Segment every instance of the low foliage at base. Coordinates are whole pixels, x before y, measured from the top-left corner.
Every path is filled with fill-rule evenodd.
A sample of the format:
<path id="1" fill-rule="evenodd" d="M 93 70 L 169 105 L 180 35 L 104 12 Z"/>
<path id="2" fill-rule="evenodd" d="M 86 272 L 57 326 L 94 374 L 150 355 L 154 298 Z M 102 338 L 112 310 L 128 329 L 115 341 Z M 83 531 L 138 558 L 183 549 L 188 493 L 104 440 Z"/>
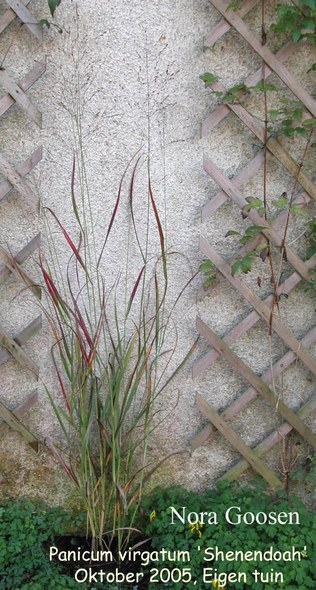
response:
<path id="1" fill-rule="evenodd" d="M 192 576 L 192 586 L 197 590 L 208 587 L 211 589 L 230 588 L 237 590 L 275 590 L 276 587 L 288 590 L 307 590 L 316 588 L 315 578 L 316 522 L 315 517 L 298 498 L 285 499 L 284 493 L 267 494 L 263 487 L 249 488 L 221 482 L 218 487 L 202 494 L 191 492 L 177 486 L 166 489 L 157 488 L 144 503 L 147 519 L 146 534 L 151 537 L 152 548 L 158 551 L 162 548 L 168 550 L 190 551 L 190 562 L 166 562 L 159 568 L 188 568 Z M 229 551 L 267 551 L 271 546 L 280 552 L 289 551 L 294 547 L 300 552 L 301 559 L 293 561 L 264 561 L 258 562 L 243 560 L 204 561 L 205 549 L 217 547 L 225 553 Z M 225 514 L 231 506 L 240 507 L 240 514 L 251 513 L 283 513 L 298 512 L 300 524 L 259 524 L 255 522 L 250 525 L 242 522 L 236 526 L 226 521 Z M 212 574 L 235 572 L 246 572 L 247 583 L 236 582 L 224 584 L 210 581 L 207 585 L 203 581 L 203 568 L 213 568 Z M 255 567 L 266 576 L 272 570 L 283 573 L 284 583 L 266 583 L 256 582 L 252 574 Z M 163 584 L 163 588 L 176 588 L 180 590 L 188 587 L 187 581 L 180 579 L 175 586 L 172 580 Z M 175 507 L 182 516 L 185 507 L 186 519 L 184 523 L 176 517 L 171 524 L 171 507 Z M 208 517 L 200 517 L 203 512 L 217 514 L 217 524 L 208 524 Z M 157 584 L 151 582 L 149 589 L 157 588 Z M 194 515 L 188 516 L 190 512 L 198 514 L 198 520 Z"/>
<path id="2" fill-rule="evenodd" d="M 263 487 L 243 487 L 222 482 L 216 488 L 203 493 L 190 492 L 178 486 L 162 489 L 156 488 L 149 497 L 143 498 L 142 507 L 145 522 L 142 529 L 147 538 L 145 545 L 138 537 L 135 542 L 136 552 L 141 553 L 137 563 L 132 560 L 130 564 L 132 570 L 144 572 L 140 585 L 100 581 L 89 584 L 75 582 L 72 571 L 66 568 L 63 572 L 55 563 L 49 561 L 48 550 L 49 545 L 63 546 L 61 538 L 76 525 L 82 524 L 82 515 L 75 524 L 75 517 L 58 508 L 46 508 L 27 499 L 9 500 L 0 504 L 0 590 L 75 590 L 79 587 L 83 590 L 151 590 L 163 588 L 206 590 L 227 590 L 231 588 L 235 590 L 313 590 L 315 585 L 316 518 L 296 497 L 288 499 L 282 493 L 268 494 Z M 263 515 L 299 514 L 299 523 L 286 524 L 276 521 L 261 523 Z M 256 569 L 265 576 L 273 572 L 280 572 L 285 580 L 277 583 L 255 580 L 252 572 Z M 223 575 L 235 573 L 245 573 L 246 582 L 223 582 Z M 250 552 L 270 552 L 272 557 L 262 561 L 253 561 Z M 251 516 L 241 516 L 239 525 L 230 523 L 226 513 L 232 507 L 233 521 L 237 514 Z M 294 548 L 299 557 L 294 560 L 274 557 L 277 553 L 290 555 Z M 223 558 L 213 559 L 216 548 L 222 552 Z M 205 567 L 209 571 L 207 582 L 203 579 Z M 101 563 L 106 572 L 112 564 Z M 75 546 L 78 539 L 73 538 L 68 541 Z M 183 552 L 189 553 L 189 560 L 183 559 Z M 77 567 L 87 567 L 87 563 L 77 563 Z M 114 563 L 120 571 L 124 564 Z M 175 509 L 173 523 L 171 507 Z M 184 518 L 182 522 L 175 511 Z M 241 551 L 245 559 L 240 559 Z M 125 566 L 129 558 L 125 557 Z"/>
<path id="3" fill-rule="evenodd" d="M 74 523 L 74 516 L 68 514 L 60 508 L 46 508 L 41 504 L 35 504 L 30 500 L 22 498 L 18 500 L 8 500 L 0 505 L 0 590 L 75 590 L 79 586 L 73 579 L 61 573 L 54 563 L 50 562 L 44 544 L 51 544 L 56 536 L 60 536 L 73 527 Z M 83 584 L 81 588 L 86 589 Z"/>

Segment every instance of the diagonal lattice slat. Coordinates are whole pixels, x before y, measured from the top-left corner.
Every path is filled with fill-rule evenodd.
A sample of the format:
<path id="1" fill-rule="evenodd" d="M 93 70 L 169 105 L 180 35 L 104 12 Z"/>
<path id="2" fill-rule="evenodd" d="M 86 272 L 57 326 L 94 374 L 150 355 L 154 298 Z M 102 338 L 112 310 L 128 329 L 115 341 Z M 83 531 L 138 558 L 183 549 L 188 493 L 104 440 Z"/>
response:
<path id="1" fill-rule="evenodd" d="M 29 274 L 25 272 L 17 261 L 12 256 L 8 255 L 6 251 L 0 247 L 0 260 L 6 267 L 18 280 L 22 281 L 23 285 L 27 287 L 34 294 L 36 298 L 41 299 L 41 290 L 40 286 L 36 285 L 33 280 L 29 275 Z"/>
<path id="2" fill-rule="evenodd" d="M 221 104 L 204 120 L 202 125 L 203 135 L 207 135 L 213 128 L 227 117 L 231 111 L 230 105 Z M 265 68 L 260 67 L 255 73 L 246 78 L 244 84 L 248 87 L 254 86 L 261 80 L 267 80 L 272 73 L 272 70 L 266 66 Z M 281 62 L 285 61 L 290 56 L 294 49 L 294 42 L 288 42 L 275 54 L 276 58 Z M 217 86 L 218 90 L 225 91 L 225 87 L 222 83 L 221 86 Z M 241 90 L 238 94 L 239 99 L 243 97 L 245 93 Z M 215 83 L 209 86 L 215 90 Z"/>
<path id="3" fill-rule="evenodd" d="M 0 117 L 6 114 L 12 106 L 16 105 L 22 109 L 25 114 L 41 128 L 42 122 L 42 115 L 38 108 L 29 99 L 26 93 L 43 74 L 47 68 L 45 59 L 34 65 L 30 71 L 17 83 L 2 66 L 0 70 L 0 85 L 6 94 L 0 98 Z M 37 197 L 24 179 L 42 159 L 42 147 L 39 147 L 22 163 L 15 168 L 7 161 L 3 154 L 0 154 L 0 172 L 4 179 L 0 183 L 0 204 L 15 189 L 23 199 L 38 209 L 39 202 Z M 22 367 L 31 372 L 34 378 L 38 380 L 39 368 L 34 360 L 21 348 L 41 329 L 42 319 L 39 315 L 20 331 L 16 336 L 12 337 L 0 327 L 0 365 L 13 359 Z M 40 233 L 25 245 L 15 256 L 11 255 L 11 247 L 5 244 L 7 251 L 0 247 L 0 283 L 2 284 L 11 277 L 22 281 L 39 300 L 42 292 L 20 265 L 40 247 Z M 43 35 L 43 30 L 40 24 L 33 16 L 28 7 L 30 0 L 5 0 L 8 8 L 0 17 L 0 34 L 6 31 L 7 35 L 12 35 L 15 43 L 18 34 L 22 27 L 26 29 L 41 42 Z M 9 428 L 20 434 L 34 451 L 38 452 L 38 441 L 35 435 L 26 428 L 20 420 L 34 405 L 38 399 L 38 392 L 33 390 L 12 412 L 0 400 L 0 432 L 2 437 Z M 7 29 L 16 18 L 21 25 L 13 30 Z M 0 473 L 0 482 L 4 482 L 4 477 Z"/>
<path id="4" fill-rule="evenodd" d="M 0 34 L 17 18 L 19 18 L 19 12 L 21 15 L 22 24 L 26 15 L 27 6 L 31 3 L 31 0 L 22 0 L 24 1 L 13 2 L 16 6 L 9 7 L 0 18 Z M 40 32 L 36 27 L 36 22 L 34 18 L 29 11 L 27 11 L 29 16 L 27 18 L 31 26 L 29 29 L 39 40 L 42 40 L 43 31 L 40 37 Z M 7 1 L 7 5 L 10 6 L 11 2 Z M 40 27 L 42 29 L 38 23 L 37 23 L 37 27 Z"/>
<path id="5" fill-rule="evenodd" d="M 259 457 L 262 457 L 282 441 L 293 429 L 289 423 L 285 422 L 276 430 L 267 437 L 253 449 L 254 453 Z M 223 479 L 232 480 L 237 479 L 249 466 L 245 460 L 242 460 L 226 472 L 219 480 L 225 480 Z M 297 412 L 297 414 L 301 420 L 308 418 L 316 409 L 316 396 L 300 408 Z"/>
<path id="6" fill-rule="evenodd" d="M 267 149 L 277 158 L 289 173 L 290 173 L 312 198 L 316 200 L 316 186 L 305 174 L 300 167 L 284 148 L 280 142 L 277 139 L 270 137 L 266 144 Z M 230 107 L 231 111 L 235 113 L 238 117 L 256 136 L 264 144 L 264 126 L 261 124 L 253 117 L 240 105 L 231 104 Z M 220 83 L 217 82 L 214 86 L 215 89 L 219 89 L 226 91 L 225 87 Z"/>
<path id="7" fill-rule="evenodd" d="M 229 9 L 229 3 L 224 0 L 210 0 L 214 6 L 222 15 L 242 36 L 271 69 L 275 72 L 284 83 L 305 106 L 310 113 L 316 118 L 316 102 L 300 84 L 295 79 L 287 69 L 279 61 L 266 45 L 263 45 L 249 29 L 239 16 L 234 11 Z"/>
<path id="8" fill-rule="evenodd" d="M 23 400 L 24 401 L 14 408 L 13 412 L 16 418 L 20 419 L 31 409 L 38 400 L 38 392 L 36 389 Z M 4 421 L 0 424 L 0 435 L 4 435 L 8 431 L 9 427 L 8 423 Z"/>
<path id="9" fill-rule="evenodd" d="M 215 410 L 212 406 L 205 401 L 201 395 L 197 394 L 196 399 L 196 404 L 198 408 L 214 425 L 246 460 L 248 464 L 268 482 L 273 488 L 282 488 L 282 483 L 278 477 L 265 464 L 243 441 Z"/>
<path id="10" fill-rule="evenodd" d="M 29 430 L 24 428 L 20 420 L 21 418 L 31 410 L 38 400 L 38 393 L 37 389 L 27 396 L 27 398 L 20 404 L 14 408 L 13 412 L 9 411 L 4 412 L 2 416 L 2 420 L 0 423 L 0 435 L 3 436 L 7 433 L 10 428 L 19 433 L 26 441 L 34 451 L 38 452 L 38 442 Z M 5 482 L 5 478 L 0 472 L 0 484 Z M 19 429 L 15 428 L 18 424 Z M 0 407 L 0 414 L 1 412 L 1 405 Z"/>
<path id="11" fill-rule="evenodd" d="M 17 174 L 18 182 L 21 186 L 23 178 L 32 171 L 37 164 L 41 161 L 42 157 L 42 147 L 40 147 L 34 151 L 32 155 L 25 161 L 21 165 L 17 166 L 14 176 L 14 179 Z M 13 188 L 13 183 L 9 182 L 9 178 L 0 183 L 0 202 L 8 196 L 10 192 Z M 34 194 L 34 198 L 32 195 L 31 199 L 37 207 L 38 203 L 38 198 Z"/>
<path id="12" fill-rule="evenodd" d="M 37 364 L 25 353 L 20 345 L 0 327 L 0 345 L 8 351 L 13 358 L 17 361 L 20 366 L 29 370 L 37 379 L 39 375 L 39 369 Z"/>
<path id="13" fill-rule="evenodd" d="M 216 25 L 212 29 L 205 39 L 205 46 L 211 47 L 226 33 L 231 29 L 231 25 L 225 18 Z M 237 13 L 241 18 L 247 15 L 259 2 L 259 0 L 245 0 L 239 10 L 237 10 Z"/>
<path id="14" fill-rule="evenodd" d="M 247 204 L 247 202 L 240 190 L 224 175 L 220 171 L 210 159 L 208 162 L 208 173 L 232 199 L 241 209 Z M 267 227 L 260 232 L 273 242 L 279 248 L 283 246 L 283 239 L 268 223 L 264 218 L 260 216 L 256 210 L 253 209 L 249 211 L 248 218 L 256 225 L 262 227 Z M 287 245 L 286 250 L 287 259 L 301 276 L 307 280 L 310 280 L 310 272 L 306 265 L 292 249 Z"/>
<path id="15" fill-rule="evenodd" d="M 13 259 L 18 265 L 20 265 L 39 248 L 40 244 L 40 234 L 37 234 L 30 242 L 19 251 Z M 5 265 L 0 271 L 0 284 L 5 282 L 9 278 L 13 272 L 9 267 Z M 11 268 L 11 263 L 10 266 Z"/>
<path id="16" fill-rule="evenodd" d="M 6 2 L 16 15 L 22 22 L 39 41 L 42 41 L 43 37 L 43 30 L 42 26 L 38 22 L 38 21 L 32 14 L 28 9 L 25 4 L 19 0 L 6 0 Z"/>
<path id="17" fill-rule="evenodd" d="M 19 87 L 24 93 L 31 88 L 34 83 L 45 73 L 46 69 L 46 60 L 41 60 L 43 61 L 37 63 L 28 73 L 28 74 L 19 81 L 18 84 Z M 14 105 L 16 101 L 10 94 L 7 94 L 0 99 L 0 117 L 10 109 L 10 107 Z"/>
<path id="18" fill-rule="evenodd" d="M 38 440 L 22 423 L 15 415 L 12 411 L 10 411 L 0 400 L 0 416 L 10 427 L 12 429 L 22 435 L 22 436 L 27 442 L 33 450 L 38 451 Z"/>
<path id="19" fill-rule="evenodd" d="M 263 379 L 255 374 L 230 348 L 217 334 L 199 318 L 197 318 L 197 328 L 199 333 L 209 341 L 231 364 L 256 390 L 260 394 L 271 404 L 273 408 L 277 408 L 279 412 L 308 443 L 316 450 L 316 436 L 292 410 L 280 399 L 278 399 L 274 393 L 263 380 Z"/>
<path id="20" fill-rule="evenodd" d="M 28 116 L 32 120 L 41 128 L 42 126 L 42 115 L 38 108 L 33 104 L 25 93 L 20 87 L 9 75 L 6 70 L 0 69 L 0 84 L 5 91 L 11 96 L 20 107 Z"/>
<path id="21" fill-rule="evenodd" d="M 15 188 L 22 197 L 26 197 L 27 201 L 32 204 L 37 209 L 39 205 L 39 199 L 32 190 L 26 183 L 22 177 L 0 153 L 0 171 L 10 184 L 11 188 Z"/>
<path id="22" fill-rule="evenodd" d="M 222 418 L 227 421 L 231 420 L 234 417 L 240 412 L 250 405 L 253 400 L 258 396 L 257 390 L 251 386 L 222 413 Z M 266 383 L 270 384 L 277 378 L 292 364 L 298 359 L 293 351 L 287 351 L 277 362 L 273 364 L 272 368 L 267 370 L 262 377 Z M 215 431 L 210 425 L 206 425 L 200 432 L 191 442 L 191 447 L 193 451 L 210 440 Z M 308 348 L 309 347 L 316 342 L 316 328 L 311 329 L 301 341 L 303 346 Z M 212 349 L 213 357 L 213 362 L 220 357 L 220 352 L 214 348 Z M 233 343 L 232 339 L 226 336 L 223 340 L 228 345 Z"/>
<path id="23" fill-rule="evenodd" d="M 316 328 L 309 330 L 299 342 L 273 310 L 281 294 L 287 295 L 303 280 L 310 280 L 310 270 L 315 267 L 316 255 L 304 262 L 292 248 L 284 244 L 284 229 L 288 221 L 289 211 L 281 211 L 270 225 L 254 208 L 246 212 L 251 222 L 263 229 L 256 237 L 241 248 L 238 254 L 239 258 L 252 251 L 261 243 L 273 243 L 292 266 L 294 271 L 276 290 L 263 301 L 244 283 L 237 277 L 232 277 L 231 264 L 227 264 L 205 238 L 200 238 L 200 250 L 213 263 L 223 280 L 227 280 L 252 307 L 252 311 L 222 339 L 198 317 L 197 325 L 198 333 L 210 343 L 212 348 L 193 364 L 193 377 L 210 367 L 222 354 L 249 383 L 249 387 L 220 415 L 199 394 L 196 399 L 197 408 L 211 421 L 191 441 L 192 451 L 211 440 L 215 430 L 219 430 L 244 458 L 224 475 L 220 479 L 236 479 L 250 466 L 259 473 L 274 487 L 279 486 L 262 460 L 263 456 L 294 429 L 315 449 L 316 435 L 305 425 L 304 420 L 316 408 L 316 399 L 312 398 L 295 413 L 268 386 L 299 358 L 315 376 L 316 362 L 307 349 L 316 341 Z M 204 170 L 220 188 L 220 192 L 202 209 L 202 221 L 206 220 L 230 198 L 242 210 L 247 203 L 242 191 L 242 186 L 259 172 L 271 159 L 276 158 L 292 176 L 296 193 L 299 186 L 303 188 L 301 194 L 292 194 L 291 203 L 297 205 L 305 205 L 316 198 L 316 186 L 287 151 L 284 138 L 267 137 L 265 126 L 242 106 L 240 100 L 245 93 L 242 89 L 238 94 L 236 102 L 221 104 L 203 122 L 201 135 L 206 136 L 232 112 L 261 142 L 262 150 L 254 156 L 234 178 L 228 179 L 208 157 L 204 157 Z M 275 54 L 251 32 L 242 19 L 257 4 L 259 0 L 246 0 L 238 11 L 230 10 L 226 0 L 210 0 L 224 18 L 207 35 L 205 45 L 210 47 L 232 28 L 239 32 L 262 60 L 263 66 L 245 79 L 244 87 L 251 87 L 275 73 L 279 78 L 303 104 L 307 112 L 303 114 L 303 120 L 316 115 L 316 102 L 293 76 L 284 64 L 295 48 L 301 45 L 289 41 Z M 260 377 L 231 350 L 230 346 L 254 326 L 261 319 L 269 325 L 269 332 L 276 332 L 289 349 Z M 253 449 L 249 449 L 226 423 L 251 404 L 258 394 L 264 397 L 286 421 L 282 424 Z M 225 95 L 228 91 L 220 81 L 211 84 L 212 89 Z M 200 298 L 210 293 L 209 288 L 201 292 Z"/>
<path id="24" fill-rule="evenodd" d="M 240 293 L 245 299 L 256 311 L 261 318 L 270 326 L 271 320 L 271 310 L 258 296 L 253 293 L 249 287 L 238 278 L 231 275 L 231 268 L 210 245 L 204 238 L 200 238 L 200 248 L 205 255 L 212 261 L 223 275 Z M 316 361 L 311 355 L 293 335 L 287 327 L 275 316 L 273 318 L 273 329 L 285 343 L 288 347 L 292 349 L 297 356 L 315 376 L 316 374 Z"/>
<path id="25" fill-rule="evenodd" d="M 231 182 L 236 188 L 240 188 L 243 184 L 252 178 L 261 167 L 263 163 L 263 154 L 261 151 L 256 157 L 247 164 Z M 202 212 L 202 221 L 205 221 L 209 216 L 215 212 L 229 199 L 229 195 L 222 189 L 218 194 L 203 207 Z M 284 224 L 287 214 L 287 213 L 281 211 L 272 222 L 272 229 L 279 230 Z M 294 199 L 293 198 L 293 203 L 298 204 L 305 205 L 309 203 L 311 198 L 307 193 L 303 192 Z M 207 174 L 209 169 L 208 165 L 211 160 L 205 156 L 204 159 L 204 169 Z"/>
<path id="26" fill-rule="evenodd" d="M 39 332 L 42 326 L 42 318 L 40 314 L 39 316 L 29 323 L 27 327 L 20 331 L 13 339 L 17 345 L 21 348 L 31 338 Z M 12 358 L 12 356 L 9 350 L 5 348 L 0 349 L 0 365 L 6 362 Z"/>
<path id="27" fill-rule="evenodd" d="M 233 344 L 237 339 L 241 337 L 249 330 L 258 323 L 261 318 L 262 317 L 254 310 L 248 315 L 226 335 L 225 340 L 228 344 Z M 206 369 L 219 357 L 219 353 L 213 349 L 195 362 L 193 366 L 193 377 L 197 376 Z M 281 284 L 279 286 L 277 293 L 279 297 L 283 294 L 287 295 L 301 282 L 302 278 L 299 274 L 295 272 Z M 313 268 L 316 263 L 316 254 L 306 262 L 309 268 Z M 268 306 L 272 306 L 274 295 L 270 294 L 263 302 Z"/>
<path id="28" fill-rule="evenodd" d="M 301 170 L 299 166 L 283 147 L 279 141 L 272 137 L 267 142 L 266 147 L 282 164 L 289 173 L 296 178 L 297 181 L 312 198 L 316 200 L 316 186 Z M 258 138 L 262 143 L 264 140 L 264 128 L 242 107 L 238 105 L 231 105 L 231 109 L 247 126 Z"/>

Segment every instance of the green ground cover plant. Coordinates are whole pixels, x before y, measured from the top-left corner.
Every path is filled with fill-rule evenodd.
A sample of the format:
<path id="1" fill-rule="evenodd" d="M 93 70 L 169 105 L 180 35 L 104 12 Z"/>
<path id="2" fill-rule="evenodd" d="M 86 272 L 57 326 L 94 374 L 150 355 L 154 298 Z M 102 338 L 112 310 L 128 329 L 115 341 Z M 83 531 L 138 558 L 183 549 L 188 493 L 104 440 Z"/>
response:
<path id="1" fill-rule="evenodd" d="M 163 568 L 187 567 L 191 568 L 192 578 L 197 583 L 191 587 L 200 590 L 206 587 L 202 580 L 204 567 L 217 568 L 218 572 L 247 572 L 247 585 L 240 583 L 227 584 L 226 588 L 233 588 L 237 590 L 274 590 L 277 585 L 256 583 L 250 572 L 257 566 L 264 573 L 270 572 L 271 568 L 284 573 L 284 584 L 277 586 L 286 590 L 306 590 L 315 588 L 316 528 L 315 514 L 311 513 L 298 498 L 292 497 L 288 500 L 283 492 L 271 495 L 262 486 L 254 487 L 245 487 L 221 481 L 216 488 L 202 493 L 192 492 L 176 485 L 166 489 L 158 488 L 154 490 L 151 496 L 145 499 L 143 505 L 147 521 L 145 528 L 146 532 L 151 538 L 152 548 L 159 550 L 163 547 L 172 550 L 190 551 L 191 563 L 165 562 Z M 204 548 L 217 546 L 223 550 L 265 550 L 272 546 L 281 551 L 289 550 L 293 545 L 301 552 L 302 560 L 293 562 L 272 561 L 255 564 L 248 561 L 231 561 L 203 562 Z M 230 525 L 224 518 L 227 507 L 240 506 L 242 512 L 283 512 L 298 511 L 300 516 L 300 525 L 267 524 L 262 526 L 256 523 L 250 526 L 243 523 L 237 526 Z M 191 522 L 183 524 L 179 521 L 171 525 L 171 506 L 176 508 L 187 507 L 187 513 L 214 512 L 218 514 L 218 524 L 211 525 Z M 180 590 L 188 587 L 187 582 L 181 580 L 174 586 L 172 581 L 162 584 L 167 588 L 175 587 Z M 148 589 L 153 590 L 158 584 L 151 583 Z M 214 583 L 210 588 L 220 588 L 221 584 Z"/>
<path id="2" fill-rule="evenodd" d="M 1 503 L 0 510 L 0 590 L 61 590 L 75 590 L 78 586 L 71 577 L 64 575 L 56 565 L 49 561 L 45 548 L 45 544 L 53 543 L 54 538 L 58 537 L 77 524 L 82 526 L 83 518 L 68 514 L 62 508 L 47 508 L 41 503 L 35 503 L 28 499 L 22 498 L 17 500 L 11 499 Z M 83 584 L 83 590 L 87 590 L 87 586 Z"/>
<path id="3" fill-rule="evenodd" d="M 17 499 L 9 499 L 0 503 L 0 590 L 78 590 L 78 588 L 85 590 L 131 590 L 131 586 L 102 583 L 90 584 L 84 582 L 79 584 L 69 570 L 68 563 L 63 563 L 63 567 L 53 561 L 49 561 L 49 546 L 57 546 L 61 548 L 63 540 L 68 538 L 70 550 L 75 548 L 77 543 L 84 542 L 84 538 L 69 535 L 69 531 L 82 530 L 86 518 L 84 513 L 74 514 L 67 512 L 62 507 L 47 507 L 44 503 L 21 497 Z M 88 563 L 84 562 L 78 567 L 88 567 Z"/>
<path id="4" fill-rule="evenodd" d="M 218 573 L 234 571 L 248 572 L 249 585 L 212 583 L 209 587 L 216 590 L 232 588 L 236 590 L 275 590 L 275 585 L 255 583 L 250 574 L 254 567 L 252 562 L 203 562 L 203 552 L 206 547 L 218 547 L 223 550 L 266 550 L 271 546 L 280 551 L 288 550 L 294 545 L 301 553 L 301 561 L 260 563 L 259 568 L 262 572 L 283 571 L 285 583 L 277 586 L 286 590 L 309 590 L 315 587 L 316 518 L 314 514 L 308 510 L 300 500 L 294 497 L 289 500 L 281 493 L 270 495 L 261 487 L 243 487 L 223 481 L 217 488 L 201 493 L 188 491 L 177 485 L 165 489 L 157 488 L 142 500 L 143 524 L 138 521 L 144 539 L 150 537 L 150 545 L 138 542 L 136 550 L 154 552 L 162 549 L 190 551 L 191 562 L 187 563 L 172 561 L 151 561 L 145 568 L 135 564 L 135 571 L 143 571 L 145 575 L 139 585 L 122 583 L 118 585 L 105 583 L 79 584 L 83 590 L 151 590 L 159 588 L 195 588 L 199 590 L 206 587 L 202 581 L 203 567 L 217 567 Z M 49 546 L 64 547 L 64 535 L 76 526 L 81 527 L 85 518 L 84 514 L 75 516 L 58 507 L 48 508 L 41 503 L 21 498 L 2 502 L 0 509 L 0 590 L 74 590 L 80 586 L 74 579 L 73 571 L 67 571 L 67 563 L 63 564 L 64 568 L 49 560 Z M 246 525 L 232 526 L 222 517 L 229 506 L 240 506 L 242 512 L 276 511 L 280 512 L 299 511 L 300 524 L 295 526 L 267 525 Z M 187 512 L 215 512 L 218 516 L 218 525 L 210 525 L 200 522 L 171 524 L 170 505 L 181 511 L 182 506 L 187 507 Z M 182 569 L 188 567 L 196 584 L 185 581 L 165 581 L 167 571 L 178 567 Z M 157 568 L 164 573 L 164 580 L 157 583 L 148 582 L 150 568 Z M 69 537 L 70 549 L 82 544 L 84 540 L 77 537 Z M 76 568 L 86 567 L 90 564 L 77 562 Z"/>

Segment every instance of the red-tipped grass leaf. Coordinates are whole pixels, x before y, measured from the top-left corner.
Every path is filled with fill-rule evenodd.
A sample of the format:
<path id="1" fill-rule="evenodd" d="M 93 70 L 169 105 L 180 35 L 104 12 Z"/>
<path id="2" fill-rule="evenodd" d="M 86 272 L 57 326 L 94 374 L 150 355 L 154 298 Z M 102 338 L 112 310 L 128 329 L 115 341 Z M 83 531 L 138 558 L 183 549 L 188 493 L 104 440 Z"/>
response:
<path id="1" fill-rule="evenodd" d="M 145 267 L 145 265 L 144 265 L 139 273 L 135 283 L 132 290 L 127 307 L 126 316 L 127 317 L 128 316 L 134 299 L 138 289 Z"/>
<path id="2" fill-rule="evenodd" d="M 66 240 L 74 254 L 80 265 L 81 265 L 87 276 L 89 276 L 87 268 L 82 259 L 79 250 L 75 245 L 70 237 L 68 233 L 59 220 L 57 216 L 52 209 L 48 208 L 47 209 L 54 218 L 61 230 Z"/>

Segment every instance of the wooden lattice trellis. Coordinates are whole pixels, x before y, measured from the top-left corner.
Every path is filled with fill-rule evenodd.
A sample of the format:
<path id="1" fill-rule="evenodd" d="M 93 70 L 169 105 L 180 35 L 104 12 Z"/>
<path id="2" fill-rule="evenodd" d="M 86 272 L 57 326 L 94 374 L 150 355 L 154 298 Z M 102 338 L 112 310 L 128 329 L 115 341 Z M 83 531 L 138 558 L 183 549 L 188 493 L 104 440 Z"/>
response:
<path id="1" fill-rule="evenodd" d="M 223 475 L 221 479 L 236 479 L 250 466 L 273 487 L 281 487 L 283 483 L 261 458 L 293 430 L 299 433 L 307 443 L 316 449 L 316 436 L 303 421 L 316 408 L 316 397 L 312 398 L 295 413 L 281 399 L 277 399 L 273 390 L 269 385 L 298 358 L 316 376 L 316 361 L 307 349 L 316 341 L 316 328 L 312 329 L 299 341 L 278 317 L 273 314 L 273 329 L 289 350 L 261 376 L 256 375 L 249 366 L 234 353 L 229 347 L 262 319 L 271 326 L 271 310 L 277 296 L 289 294 L 301 281 L 310 279 L 310 269 L 316 266 L 316 255 L 304 262 L 290 246 L 286 245 L 286 259 L 293 266 L 294 273 L 278 287 L 278 294 L 273 293 L 263 301 L 238 277 L 232 276 L 231 265 L 226 263 L 203 236 L 200 240 L 200 250 L 215 266 L 219 272 L 254 309 L 222 339 L 198 317 L 196 321 L 198 333 L 213 347 L 194 363 L 193 372 L 195 377 L 210 366 L 222 355 L 249 384 L 249 388 L 220 415 L 199 393 L 196 397 L 196 405 L 209 422 L 191 442 L 192 451 L 210 440 L 217 428 L 244 458 Z M 252 34 L 242 19 L 259 1 L 247 0 L 238 12 L 231 11 L 226 0 L 210 0 L 224 18 L 207 36 L 205 44 L 211 46 L 233 27 L 239 32 L 266 64 L 244 81 L 246 87 L 253 85 L 275 73 L 300 101 L 312 116 L 316 117 L 316 102 L 293 77 L 283 64 L 293 50 L 295 44 L 289 41 L 275 55 Z M 248 406 L 258 395 L 262 396 L 284 420 L 283 424 L 253 449 L 247 446 L 239 435 L 227 424 L 231 419 Z M 262 150 L 232 179 L 227 178 L 217 167 L 210 158 L 204 157 L 204 169 L 221 190 L 202 210 L 202 222 L 230 199 L 241 209 L 248 204 L 239 188 L 254 176 L 264 166 L 264 151 Z M 268 158 L 276 157 L 303 190 L 293 201 L 297 204 L 303 204 L 316 199 L 316 186 L 285 149 L 283 140 L 270 137 L 266 143 Z M 203 123 L 202 134 L 206 137 L 228 114 L 233 113 L 264 145 L 265 139 L 265 126 L 239 104 L 221 104 Z M 251 208 L 248 217 L 254 224 L 263 228 L 260 234 L 240 250 L 239 257 L 254 248 L 267 237 L 277 248 L 284 247 L 281 230 L 288 212 L 281 212 L 270 226 L 256 210 Z M 217 81 L 211 86 L 215 91 L 226 92 L 224 85 Z"/>
<path id="2" fill-rule="evenodd" d="M 20 81 L 15 81 L 14 76 L 6 71 L 5 67 L 0 67 L 0 85 L 5 92 L 0 101 L 0 125 L 2 116 L 6 113 L 15 105 L 40 128 L 42 124 L 42 115 L 38 108 L 27 96 L 27 90 L 44 74 L 47 64 L 43 61 L 38 63 Z M 8 198 L 13 190 L 38 214 L 39 204 L 38 198 L 28 184 L 25 178 L 42 159 L 42 148 L 38 147 L 24 162 L 14 165 L 0 152 L 0 172 L 3 178 L 0 184 L 0 208 L 4 199 Z M 10 335 L 0 327 L 0 365 L 13 359 L 22 367 L 30 372 L 37 382 L 39 374 L 39 368 L 32 358 L 24 351 L 23 346 L 41 329 L 42 319 L 40 314 L 16 335 Z M 12 276 L 24 286 L 28 285 L 36 298 L 41 298 L 40 289 L 34 285 L 34 281 L 22 268 L 23 263 L 40 247 L 40 235 L 38 234 L 13 256 L 8 254 L 6 250 L 0 247 L 0 284 L 4 283 Z M 35 435 L 24 426 L 20 419 L 33 407 L 38 398 L 37 390 L 33 390 L 16 408 L 9 409 L 0 400 L 0 437 L 10 428 L 19 433 L 34 451 L 38 451 L 38 441 Z M 37 40 L 41 41 L 43 36 L 43 29 L 28 8 L 31 0 L 5 0 L 8 7 L 0 17 L 0 34 L 4 32 L 16 18 Z M 7 31 L 13 35 L 15 43 L 18 29 Z M 4 479 L 0 473 L 0 482 Z"/>

